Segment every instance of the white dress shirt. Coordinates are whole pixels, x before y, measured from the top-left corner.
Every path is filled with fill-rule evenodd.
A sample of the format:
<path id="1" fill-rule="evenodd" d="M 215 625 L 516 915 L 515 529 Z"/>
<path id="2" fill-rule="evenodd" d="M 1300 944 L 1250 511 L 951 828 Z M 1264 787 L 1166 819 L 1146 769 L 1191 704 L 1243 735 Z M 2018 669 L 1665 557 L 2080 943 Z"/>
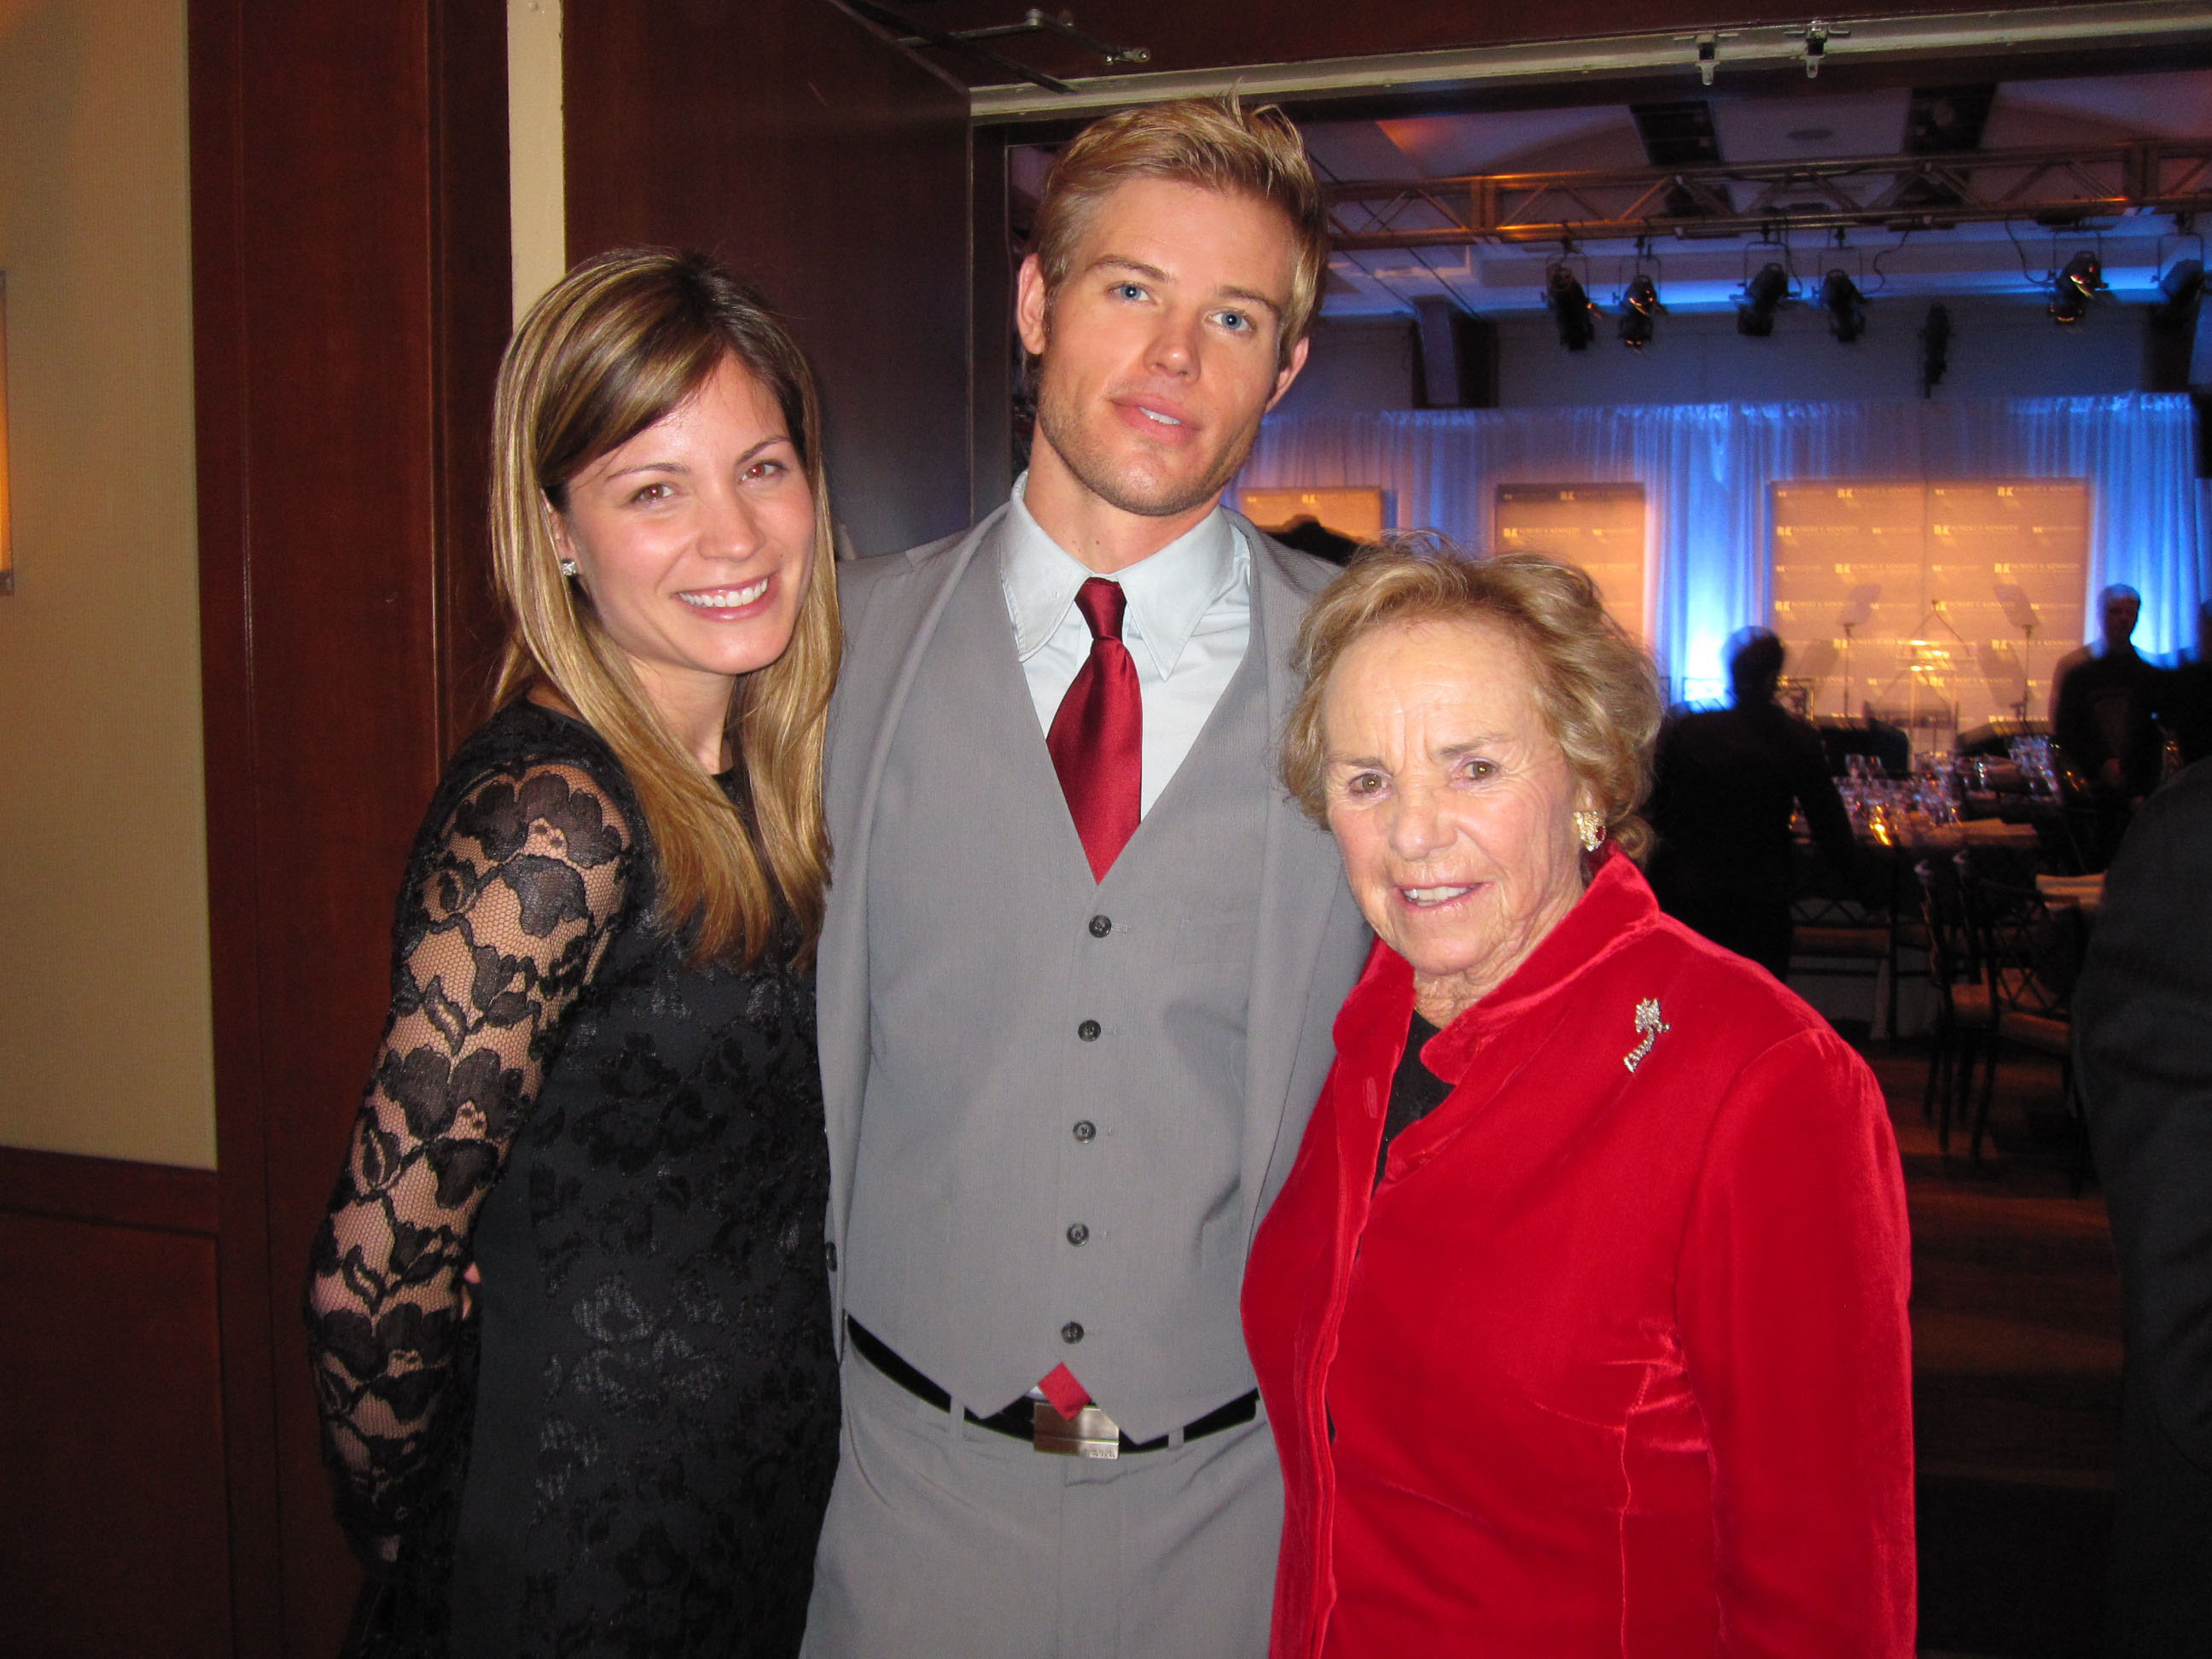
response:
<path id="1" fill-rule="evenodd" d="M 1243 656 L 1250 636 L 1250 550 L 1234 523 L 1218 507 L 1183 536 L 1115 576 L 1127 599 L 1121 635 L 1137 671 L 1143 712 L 1140 812 L 1149 811 L 1189 751 Z M 1048 733 L 1062 700 L 1091 651 L 1091 631 L 1074 601 L 1081 584 L 1096 574 L 1059 545 L 1032 516 L 1023 500 L 1026 475 L 1015 483 L 1000 578 L 1040 726 Z"/>

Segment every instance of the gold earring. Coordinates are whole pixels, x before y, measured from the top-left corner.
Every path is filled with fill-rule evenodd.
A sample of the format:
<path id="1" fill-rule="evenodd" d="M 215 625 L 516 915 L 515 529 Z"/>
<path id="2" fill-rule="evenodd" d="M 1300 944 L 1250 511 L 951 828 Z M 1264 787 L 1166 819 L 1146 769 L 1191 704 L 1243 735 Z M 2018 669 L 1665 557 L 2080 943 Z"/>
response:
<path id="1" fill-rule="evenodd" d="M 1577 810 L 1573 813 L 1572 820 L 1574 830 L 1585 852 L 1595 852 L 1603 841 L 1605 833 L 1604 819 L 1598 812 L 1588 810 Z"/>

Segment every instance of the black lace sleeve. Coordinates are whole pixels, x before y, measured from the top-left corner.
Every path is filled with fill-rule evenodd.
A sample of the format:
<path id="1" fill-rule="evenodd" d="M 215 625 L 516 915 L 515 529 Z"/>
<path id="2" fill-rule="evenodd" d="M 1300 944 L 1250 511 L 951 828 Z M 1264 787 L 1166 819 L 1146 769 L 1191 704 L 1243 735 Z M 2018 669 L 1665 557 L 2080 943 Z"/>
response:
<path id="1" fill-rule="evenodd" d="M 413 856 L 395 925 L 392 1009 L 334 1195 L 313 1251 L 307 1309 L 325 1452 L 349 1541 L 371 1571 L 392 1566 L 439 1455 L 461 1346 L 460 1276 L 469 1263 L 473 1222 L 537 1095 L 567 1012 L 624 920 L 636 839 L 619 800 L 581 764 L 540 760 L 505 765 L 443 793 Z"/>

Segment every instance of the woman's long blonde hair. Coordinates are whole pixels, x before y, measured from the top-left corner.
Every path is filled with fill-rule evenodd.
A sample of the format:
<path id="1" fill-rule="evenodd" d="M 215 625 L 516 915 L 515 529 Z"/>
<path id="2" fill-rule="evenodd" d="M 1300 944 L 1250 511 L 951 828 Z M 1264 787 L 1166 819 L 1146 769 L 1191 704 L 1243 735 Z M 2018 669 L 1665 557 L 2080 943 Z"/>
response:
<path id="1" fill-rule="evenodd" d="M 563 699 L 611 748 L 634 788 L 657 863 L 659 927 L 688 931 L 690 960 L 756 961 L 773 942 L 778 895 L 799 927 L 801 959 L 810 957 L 821 927 L 830 856 L 821 799 L 823 743 L 842 641 L 816 390 L 802 355 L 756 292 L 701 254 L 625 248 L 580 263 L 529 311 L 502 361 L 495 406 L 492 527 L 495 579 L 510 618 L 494 701 L 501 705 L 541 683 Z M 568 483 L 595 460 L 665 417 L 697 392 L 725 359 L 736 361 L 775 401 L 813 493 L 815 523 L 810 575 L 789 647 L 776 662 L 739 678 L 726 726 L 751 805 L 751 827 L 652 708 L 629 661 L 605 633 L 587 596 L 561 572 L 552 515 L 567 511 Z"/>

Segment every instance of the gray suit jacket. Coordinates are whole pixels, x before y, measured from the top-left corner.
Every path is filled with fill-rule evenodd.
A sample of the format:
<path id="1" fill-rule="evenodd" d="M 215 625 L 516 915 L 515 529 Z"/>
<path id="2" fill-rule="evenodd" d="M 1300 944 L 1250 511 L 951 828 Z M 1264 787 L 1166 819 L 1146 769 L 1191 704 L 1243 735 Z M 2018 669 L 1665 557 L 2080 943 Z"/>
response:
<path id="1" fill-rule="evenodd" d="M 871 842 L 879 786 L 913 680 L 954 589 L 1004 510 L 964 533 L 914 550 L 840 568 L 847 653 L 830 724 L 826 793 L 835 869 L 818 965 L 820 1042 L 832 1176 L 828 1228 L 836 1296 L 842 1314 L 844 1255 L 870 1051 L 869 902 Z M 1334 843 L 1277 787 L 1266 801 L 1261 905 L 1246 1034 L 1241 1184 L 1243 1248 L 1287 1174 L 1331 1059 L 1333 1018 L 1360 969 L 1370 938 L 1347 890 Z M 1258 638 L 1266 640 L 1268 726 L 1279 734 L 1299 687 L 1287 659 L 1304 607 L 1335 573 L 1326 563 L 1281 546 L 1237 520 L 1253 551 L 1252 592 Z"/>

